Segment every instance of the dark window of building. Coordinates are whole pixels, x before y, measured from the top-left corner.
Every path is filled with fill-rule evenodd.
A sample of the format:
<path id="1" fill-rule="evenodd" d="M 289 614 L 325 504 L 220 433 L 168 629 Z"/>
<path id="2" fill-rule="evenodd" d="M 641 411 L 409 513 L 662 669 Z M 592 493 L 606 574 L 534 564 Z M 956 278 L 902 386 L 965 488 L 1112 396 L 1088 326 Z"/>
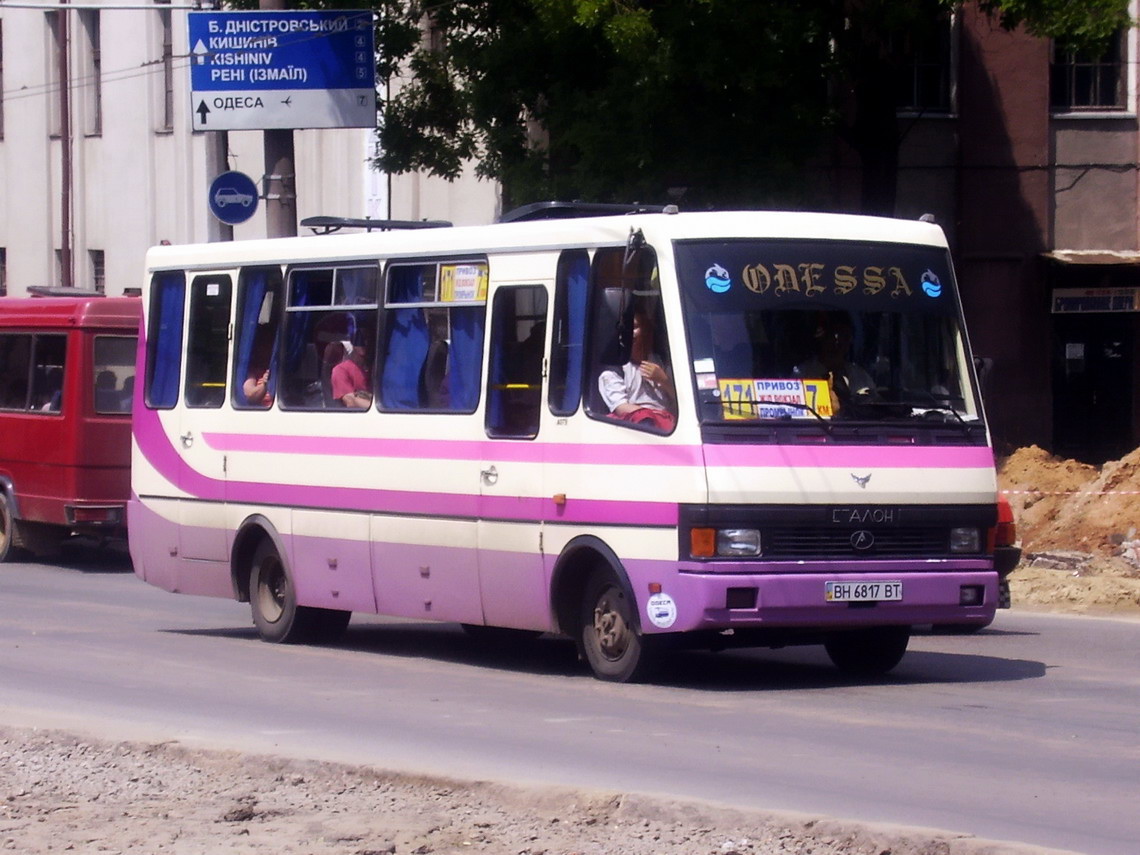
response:
<path id="1" fill-rule="evenodd" d="M 79 9 L 80 21 L 85 38 L 82 48 L 83 59 L 82 78 L 79 82 L 83 95 L 84 107 L 84 130 L 86 135 L 99 136 L 102 131 L 101 37 L 100 16 L 98 10 Z"/>
<path id="2" fill-rule="evenodd" d="M 6 248 L 0 247 L 0 296 L 6 296 L 8 292 L 7 285 L 6 254 Z"/>
<path id="3" fill-rule="evenodd" d="M 0 139 L 3 139 L 4 133 L 4 124 L 3 119 L 4 111 L 3 90 L 4 92 L 3 57 L 3 49 L 4 45 L 3 34 L 3 22 L 0 20 Z"/>
<path id="4" fill-rule="evenodd" d="M 161 36 L 160 53 L 162 72 L 162 89 L 159 115 L 160 119 L 159 130 L 172 130 L 174 122 L 174 75 L 172 21 L 172 12 L 168 9 L 158 9 Z M 168 3 L 170 0 L 159 0 L 159 2 Z"/>
<path id="5" fill-rule="evenodd" d="M 93 250 L 88 251 L 89 255 L 91 279 L 92 285 L 94 290 L 100 293 L 105 293 L 105 255 L 103 250 Z"/>
<path id="6" fill-rule="evenodd" d="M 50 11 L 45 13 L 45 21 L 47 25 L 49 42 L 47 80 L 49 96 L 46 100 L 49 135 L 54 138 L 59 137 L 61 133 L 60 121 L 62 92 L 60 66 L 64 58 L 63 42 L 65 37 L 65 21 L 66 11 Z"/>
<path id="7" fill-rule="evenodd" d="M 949 13 L 931 17 L 929 21 L 905 34 L 895 43 L 899 70 L 896 89 L 897 108 L 900 112 L 915 113 L 949 113 L 952 107 L 953 51 L 953 21 Z"/>
<path id="8" fill-rule="evenodd" d="M 1050 83 L 1051 108 L 1057 112 L 1119 110 L 1125 109 L 1127 89 L 1124 72 L 1127 67 L 1125 33 L 1121 30 L 1102 51 L 1096 52 L 1085 50 L 1070 50 L 1061 45 L 1054 44 Z"/>

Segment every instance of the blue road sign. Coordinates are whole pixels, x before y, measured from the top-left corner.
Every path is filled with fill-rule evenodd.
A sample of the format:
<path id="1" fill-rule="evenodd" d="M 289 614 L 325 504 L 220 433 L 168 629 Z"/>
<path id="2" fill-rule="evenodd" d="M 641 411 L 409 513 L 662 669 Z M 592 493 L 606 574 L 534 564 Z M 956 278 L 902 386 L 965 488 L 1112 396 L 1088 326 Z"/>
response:
<path id="1" fill-rule="evenodd" d="M 188 12 L 193 130 L 214 130 L 374 127 L 376 120 L 375 65 L 372 10 L 305 11 Z"/>
<path id="2" fill-rule="evenodd" d="M 258 188 L 250 177 L 238 171 L 229 171 L 218 175 L 210 185 L 208 203 L 212 214 L 224 223 L 235 225 L 246 221 L 256 212 L 258 205 Z"/>

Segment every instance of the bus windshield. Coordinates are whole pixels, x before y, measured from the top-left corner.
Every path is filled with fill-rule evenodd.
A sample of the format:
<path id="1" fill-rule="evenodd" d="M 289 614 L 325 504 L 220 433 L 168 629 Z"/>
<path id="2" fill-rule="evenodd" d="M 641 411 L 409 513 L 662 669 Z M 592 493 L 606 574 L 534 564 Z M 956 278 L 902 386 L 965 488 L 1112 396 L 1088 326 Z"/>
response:
<path id="1" fill-rule="evenodd" d="M 677 242 L 676 255 L 702 423 L 841 421 L 927 421 L 978 424 L 981 411 L 968 363 L 957 295 L 948 253 L 944 248 L 903 244 L 800 240 L 698 241 Z"/>

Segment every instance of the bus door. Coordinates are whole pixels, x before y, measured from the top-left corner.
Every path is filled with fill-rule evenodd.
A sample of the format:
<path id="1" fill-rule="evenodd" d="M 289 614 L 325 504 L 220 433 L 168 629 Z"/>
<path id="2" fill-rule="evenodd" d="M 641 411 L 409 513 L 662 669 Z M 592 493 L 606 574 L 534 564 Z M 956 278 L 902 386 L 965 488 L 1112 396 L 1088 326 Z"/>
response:
<path id="1" fill-rule="evenodd" d="M 541 285 L 500 287 L 493 296 L 485 425 L 487 440 L 480 466 L 479 532 L 479 582 L 485 622 L 489 625 L 546 630 L 543 617 L 548 611 L 541 544 L 544 487 L 542 445 L 536 442 L 540 426 L 548 291 Z"/>
<path id="2" fill-rule="evenodd" d="M 223 274 L 203 274 L 191 278 L 189 292 L 185 375 L 177 448 L 180 454 L 179 485 L 184 494 L 180 502 L 180 554 L 182 558 L 223 562 L 228 561 L 225 504 L 226 459 L 223 453 L 212 448 L 207 440 L 208 434 L 225 431 L 223 421 L 228 411 L 224 406 L 227 396 L 227 366 L 229 353 L 232 283 L 231 276 Z"/>

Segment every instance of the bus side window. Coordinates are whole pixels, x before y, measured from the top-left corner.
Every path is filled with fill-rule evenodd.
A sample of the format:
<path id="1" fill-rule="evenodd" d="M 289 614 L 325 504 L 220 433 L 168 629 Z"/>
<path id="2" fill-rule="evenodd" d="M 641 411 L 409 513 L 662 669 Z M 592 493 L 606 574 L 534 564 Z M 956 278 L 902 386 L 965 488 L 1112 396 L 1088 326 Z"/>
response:
<path id="1" fill-rule="evenodd" d="M 276 395 L 278 377 L 275 369 L 278 344 L 278 331 L 282 301 L 282 277 L 279 268 L 244 268 L 239 276 L 238 297 L 238 315 L 233 376 L 233 403 L 235 407 L 265 409 L 271 406 Z"/>
<path id="2" fill-rule="evenodd" d="M 28 385 L 31 345 L 31 336 L 27 334 L 1 334 L 0 339 L 0 409 L 11 410 L 25 410 L 28 405 Z"/>
<path id="3" fill-rule="evenodd" d="M 380 351 L 379 402 L 381 410 L 470 413 L 477 409 L 480 393 L 488 270 L 485 260 L 391 264 L 387 270 L 384 330 Z"/>
<path id="4" fill-rule="evenodd" d="M 589 278 L 589 257 L 585 250 L 570 250 L 562 253 L 558 265 L 555 291 L 553 327 L 550 357 L 548 404 L 550 411 L 556 416 L 568 416 L 577 411 L 582 395 L 583 358 Z"/>
<path id="5" fill-rule="evenodd" d="M 231 315 L 232 279 L 226 275 L 195 276 L 191 286 L 190 315 L 188 331 L 186 387 L 184 391 L 186 406 L 196 408 L 217 408 L 222 406 L 226 395 L 226 370 L 229 353 L 229 327 Z"/>
<path id="6" fill-rule="evenodd" d="M 590 371 L 586 380 L 590 384 L 587 409 L 591 416 L 611 420 L 615 423 L 670 432 L 676 421 L 676 393 L 662 308 L 655 253 L 643 246 L 633 251 L 623 248 L 599 250 L 594 257 Z"/>
<path id="7" fill-rule="evenodd" d="M 281 366 L 280 400 L 282 407 L 294 409 L 364 410 L 370 408 L 372 391 L 371 360 L 376 338 L 379 267 L 374 261 L 360 261 L 340 266 L 295 268 L 289 272 L 287 305 L 277 364 Z M 360 388 L 348 390 L 347 395 L 339 395 L 333 390 L 350 376 Z M 334 382 L 334 374 L 341 363 L 354 358 L 358 365 L 354 368 L 347 365 L 338 372 L 346 379 Z M 359 406 L 348 406 L 344 400 L 359 401 Z"/>
<path id="8" fill-rule="evenodd" d="M 495 295 L 492 312 L 486 419 L 486 433 L 492 437 L 532 438 L 538 434 L 541 405 L 542 369 L 546 323 L 547 298 L 546 289 L 540 286 L 501 288 Z"/>
<path id="9" fill-rule="evenodd" d="M 155 274 L 152 284 L 147 340 L 147 369 L 145 391 L 145 400 L 149 407 L 166 409 L 174 407 L 178 399 L 182 355 L 185 284 L 185 274 L 179 270 Z"/>
<path id="10" fill-rule="evenodd" d="M 133 392 L 135 379 L 135 359 L 137 347 L 137 338 L 128 336 L 95 335 L 93 346 L 95 381 L 94 409 L 99 413 L 130 413 L 132 409 Z"/>

